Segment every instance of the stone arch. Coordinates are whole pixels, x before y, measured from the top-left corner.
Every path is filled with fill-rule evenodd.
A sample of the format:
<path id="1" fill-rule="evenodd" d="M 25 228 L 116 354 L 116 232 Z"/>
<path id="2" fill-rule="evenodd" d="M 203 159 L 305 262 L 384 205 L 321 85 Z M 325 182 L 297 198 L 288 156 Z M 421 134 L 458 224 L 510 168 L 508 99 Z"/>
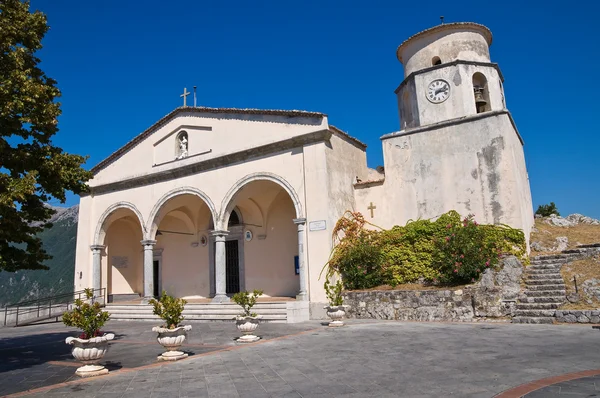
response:
<path id="1" fill-rule="evenodd" d="M 146 239 L 153 240 L 156 234 L 159 225 L 156 223 L 156 219 L 160 211 L 166 202 L 175 197 L 187 194 L 194 195 L 202 199 L 209 209 L 214 226 L 216 223 L 217 211 L 211 199 L 201 190 L 193 187 L 182 187 L 174 189 L 168 192 L 160 198 L 153 208 L 148 219 L 148 223 L 145 229 L 146 235 Z"/>
<path id="2" fill-rule="evenodd" d="M 126 209 L 130 210 L 135 214 L 139 221 L 139 226 L 143 236 L 146 234 L 146 229 L 142 214 L 135 205 L 129 202 L 121 201 L 123 202 L 118 202 L 108 207 L 104 212 L 100 218 L 98 222 L 94 236 L 94 245 L 103 245 L 106 234 L 107 227 L 106 222 L 113 213 L 119 209 Z"/>
<path id="3" fill-rule="evenodd" d="M 254 181 L 270 181 L 275 183 L 282 187 L 286 191 L 293 202 L 297 219 L 303 218 L 303 213 L 301 201 L 299 196 L 289 182 L 284 179 L 284 178 L 273 173 L 262 172 L 248 175 L 237 181 L 230 189 L 225 196 L 221 204 L 221 211 L 218 219 L 219 221 L 218 225 L 220 229 L 227 230 L 227 227 L 229 216 L 234 206 L 234 200 L 237 194 L 248 184 Z"/>

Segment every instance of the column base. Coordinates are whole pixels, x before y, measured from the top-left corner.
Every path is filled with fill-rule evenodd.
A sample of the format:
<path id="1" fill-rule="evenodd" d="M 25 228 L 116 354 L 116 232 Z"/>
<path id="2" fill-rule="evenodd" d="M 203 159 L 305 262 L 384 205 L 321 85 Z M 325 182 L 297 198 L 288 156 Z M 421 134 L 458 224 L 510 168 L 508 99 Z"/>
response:
<path id="1" fill-rule="evenodd" d="M 227 296 L 223 294 L 217 295 L 216 294 L 212 300 L 213 303 L 225 303 L 230 302 L 230 298 Z"/>
<path id="2" fill-rule="evenodd" d="M 299 301 L 308 301 L 308 297 L 307 293 L 298 293 L 300 294 L 296 295 L 296 300 Z"/>
<path id="3" fill-rule="evenodd" d="M 143 297 L 141 303 L 144 304 L 149 304 L 149 301 L 155 298 L 156 297 L 150 296 L 148 297 Z"/>

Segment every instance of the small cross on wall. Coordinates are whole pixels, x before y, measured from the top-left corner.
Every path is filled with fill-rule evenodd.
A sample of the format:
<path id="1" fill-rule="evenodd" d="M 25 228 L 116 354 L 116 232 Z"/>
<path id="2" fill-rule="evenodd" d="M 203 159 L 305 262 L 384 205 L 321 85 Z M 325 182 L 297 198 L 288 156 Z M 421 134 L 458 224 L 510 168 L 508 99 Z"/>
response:
<path id="1" fill-rule="evenodd" d="M 376 206 L 371 202 L 368 208 L 366 209 L 370 210 L 371 216 L 372 219 L 374 216 L 374 209 L 376 209 Z"/>

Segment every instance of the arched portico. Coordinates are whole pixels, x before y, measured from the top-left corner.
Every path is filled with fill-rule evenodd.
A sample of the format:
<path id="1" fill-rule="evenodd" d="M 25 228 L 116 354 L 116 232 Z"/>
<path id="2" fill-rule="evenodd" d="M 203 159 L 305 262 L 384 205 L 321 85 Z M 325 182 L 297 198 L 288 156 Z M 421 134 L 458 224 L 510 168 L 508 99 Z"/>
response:
<path id="1" fill-rule="evenodd" d="M 161 290 L 166 290 L 170 294 L 180 297 L 206 297 L 210 295 L 211 278 L 208 242 L 209 227 L 214 224 L 217 218 L 217 213 L 211 199 L 202 191 L 193 187 L 181 187 L 170 191 L 161 197 L 154 206 L 147 221 L 145 240 L 141 241 L 144 248 L 144 297 L 148 299 L 159 294 Z"/>
<path id="2" fill-rule="evenodd" d="M 98 221 L 94 235 L 93 243 L 90 247 L 92 251 L 92 288 L 97 289 L 106 286 L 109 297 L 116 295 L 133 295 L 141 293 L 143 289 L 143 261 L 138 245 L 144 234 L 144 220 L 139 210 L 130 202 L 118 202 L 108 207 L 103 213 Z M 105 260 L 103 265 L 103 253 Z"/>
<path id="3" fill-rule="evenodd" d="M 234 270 L 231 257 L 240 257 L 244 267 L 239 286 L 244 286 L 246 290 L 260 289 L 270 296 L 294 296 L 298 299 L 304 300 L 308 298 L 307 289 L 307 279 L 303 246 L 305 221 L 300 198 L 290 183 L 283 178 L 272 173 L 254 173 L 242 178 L 231 187 L 223 199 L 216 229 L 213 233 L 215 244 L 215 301 L 227 301 L 227 293 L 232 293 L 230 275 Z M 228 225 L 233 208 L 242 215 L 244 222 L 240 231 Z M 236 240 L 237 244 L 231 241 Z"/>

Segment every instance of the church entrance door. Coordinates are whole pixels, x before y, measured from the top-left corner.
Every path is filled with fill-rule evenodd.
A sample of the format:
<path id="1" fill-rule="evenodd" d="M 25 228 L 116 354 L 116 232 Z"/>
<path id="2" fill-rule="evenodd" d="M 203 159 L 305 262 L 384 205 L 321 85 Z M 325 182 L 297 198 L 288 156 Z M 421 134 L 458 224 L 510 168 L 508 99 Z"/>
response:
<path id="1" fill-rule="evenodd" d="M 225 243 L 226 271 L 226 294 L 234 294 L 240 292 L 240 274 L 239 251 L 239 242 L 236 238 L 236 240 L 227 240 Z"/>
<path id="2" fill-rule="evenodd" d="M 160 264 L 159 260 L 155 259 L 153 261 L 153 294 L 156 298 L 160 297 L 159 274 L 160 276 Z"/>

